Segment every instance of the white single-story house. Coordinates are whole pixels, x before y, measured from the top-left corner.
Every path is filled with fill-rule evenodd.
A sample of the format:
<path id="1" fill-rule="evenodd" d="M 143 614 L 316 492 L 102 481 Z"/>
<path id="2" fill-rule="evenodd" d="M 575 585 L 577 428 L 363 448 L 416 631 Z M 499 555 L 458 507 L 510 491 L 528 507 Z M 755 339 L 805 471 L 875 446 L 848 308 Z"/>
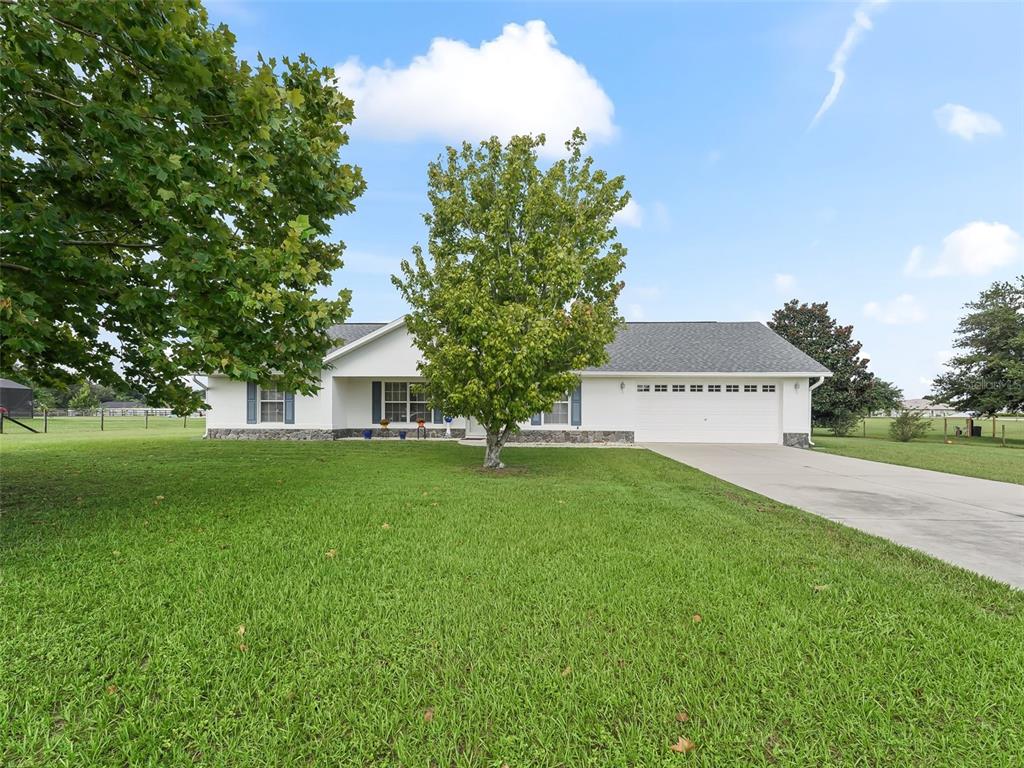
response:
<path id="1" fill-rule="evenodd" d="M 670 442 L 783 444 L 803 447 L 809 444 L 811 391 L 831 372 L 759 322 L 633 322 L 623 324 L 610 346 L 607 364 L 580 371 L 581 385 L 550 410 L 523 423 L 513 442 Z M 448 426 L 454 437 L 482 437 L 485 431 L 471 419 L 456 417 L 447 424 L 441 412 L 428 408 L 417 367 L 420 355 L 402 317 L 388 324 L 347 323 L 331 329 L 340 344 L 325 357 L 321 390 L 313 397 L 289 394 L 273 386 L 236 381 L 214 374 L 208 377 L 207 438 L 236 438 L 332 439 L 361 436 L 367 429 L 377 436 L 381 419 L 390 420 L 389 431 L 415 430 L 419 418 L 426 422 L 430 436 L 442 436 Z"/>

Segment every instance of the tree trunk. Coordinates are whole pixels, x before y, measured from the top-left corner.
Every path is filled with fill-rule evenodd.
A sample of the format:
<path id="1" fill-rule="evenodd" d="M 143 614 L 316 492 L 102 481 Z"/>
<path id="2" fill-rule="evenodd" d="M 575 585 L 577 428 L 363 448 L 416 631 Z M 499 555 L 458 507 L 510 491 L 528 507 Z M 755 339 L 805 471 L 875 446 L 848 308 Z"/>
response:
<path id="1" fill-rule="evenodd" d="M 496 431 L 488 428 L 486 434 L 486 446 L 485 457 L 483 467 L 489 469 L 500 469 L 504 468 L 504 464 L 500 461 L 500 455 L 506 439 L 508 432 L 507 428 Z"/>

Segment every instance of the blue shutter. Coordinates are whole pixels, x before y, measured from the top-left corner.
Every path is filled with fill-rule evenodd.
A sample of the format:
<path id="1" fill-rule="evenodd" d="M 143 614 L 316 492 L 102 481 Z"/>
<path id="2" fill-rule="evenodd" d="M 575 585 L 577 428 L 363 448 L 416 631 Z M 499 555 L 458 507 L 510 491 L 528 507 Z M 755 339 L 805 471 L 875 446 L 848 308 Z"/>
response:
<path id="1" fill-rule="evenodd" d="M 573 426 L 581 426 L 581 385 L 578 385 L 571 394 L 570 409 L 570 421 Z"/>
<path id="2" fill-rule="evenodd" d="M 437 408 L 433 408 L 432 420 L 434 424 L 439 424 L 443 423 L 443 415 L 441 409 Z"/>
<path id="3" fill-rule="evenodd" d="M 541 414 L 539 413 L 531 416 L 530 424 L 534 426 L 541 425 Z"/>
<path id="4" fill-rule="evenodd" d="M 247 424 L 253 424 L 257 423 L 257 386 L 256 382 L 249 381 L 247 385 L 246 420 Z"/>
<path id="5" fill-rule="evenodd" d="M 378 424 L 382 418 L 382 383 L 379 381 L 373 381 L 371 384 L 371 398 L 372 402 L 371 415 L 371 423 Z"/>
<path id="6" fill-rule="evenodd" d="M 295 424 L 294 393 L 288 392 L 284 396 L 284 423 L 289 424 Z"/>

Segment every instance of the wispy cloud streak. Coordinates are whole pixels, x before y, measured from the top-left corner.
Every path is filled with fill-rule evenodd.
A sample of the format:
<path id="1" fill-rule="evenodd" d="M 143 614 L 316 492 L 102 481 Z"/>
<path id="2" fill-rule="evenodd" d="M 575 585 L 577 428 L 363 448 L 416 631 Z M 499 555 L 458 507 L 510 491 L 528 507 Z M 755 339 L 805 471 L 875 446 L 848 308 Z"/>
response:
<path id="1" fill-rule="evenodd" d="M 846 65 L 853 51 L 866 31 L 873 29 L 872 14 L 886 4 L 887 0 L 869 0 L 860 5 L 855 11 L 853 21 L 847 29 L 843 41 L 835 52 L 828 69 L 834 75 L 833 83 L 809 126 L 809 130 L 815 126 L 821 118 L 835 102 L 841 90 L 846 79 Z"/>

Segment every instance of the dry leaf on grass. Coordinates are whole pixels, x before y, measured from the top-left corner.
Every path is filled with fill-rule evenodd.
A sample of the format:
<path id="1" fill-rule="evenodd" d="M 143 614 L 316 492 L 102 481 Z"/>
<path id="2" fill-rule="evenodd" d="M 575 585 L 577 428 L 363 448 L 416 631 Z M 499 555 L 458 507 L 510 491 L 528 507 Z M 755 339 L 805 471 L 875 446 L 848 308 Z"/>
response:
<path id="1" fill-rule="evenodd" d="M 562 670 L 561 674 L 564 678 L 565 677 L 569 676 L 572 672 L 572 665 L 568 665 Z"/>
<path id="2" fill-rule="evenodd" d="M 696 744 L 687 738 L 680 736 L 677 742 L 676 742 L 670 746 L 671 751 L 683 754 L 691 752 L 696 748 Z"/>
<path id="3" fill-rule="evenodd" d="M 428 723 L 432 722 L 434 715 L 434 710 L 432 707 L 426 709 L 423 715 L 424 721 Z"/>
<path id="4" fill-rule="evenodd" d="M 386 530 L 390 529 L 391 527 L 390 523 L 384 522 L 381 527 Z"/>
<path id="5" fill-rule="evenodd" d="M 820 584 L 818 585 L 814 585 L 813 588 L 814 591 L 817 592 L 823 591 L 829 589 L 830 585 L 824 584 Z"/>
<path id="6" fill-rule="evenodd" d="M 237 630 L 237 634 L 241 637 L 245 635 L 246 630 L 246 626 L 244 624 L 240 624 Z"/>
<path id="7" fill-rule="evenodd" d="M 334 558 L 337 553 L 337 549 L 333 548 L 326 551 L 325 556 L 328 558 Z"/>
<path id="8" fill-rule="evenodd" d="M 690 718 L 686 711 L 680 711 L 676 716 L 675 721 L 683 723 L 688 722 Z"/>
<path id="9" fill-rule="evenodd" d="M 240 643 L 238 647 L 240 651 L 245 652 L 247 651 L 249 647 L 246 643 Z"/>
<path id="10" fill-rule="evenodd" d="M 692 621 L 695 623 L 700 623 L 702 620 L 702 615 L 698 613 L 694 613 L 692 617 Z"/>
<path id="11" fill-rule="evenodd" d="M 116 694 L 119 690 L 117 685 L 111 684 L 106 687 L 107 694 L 112 695 Z"/>

